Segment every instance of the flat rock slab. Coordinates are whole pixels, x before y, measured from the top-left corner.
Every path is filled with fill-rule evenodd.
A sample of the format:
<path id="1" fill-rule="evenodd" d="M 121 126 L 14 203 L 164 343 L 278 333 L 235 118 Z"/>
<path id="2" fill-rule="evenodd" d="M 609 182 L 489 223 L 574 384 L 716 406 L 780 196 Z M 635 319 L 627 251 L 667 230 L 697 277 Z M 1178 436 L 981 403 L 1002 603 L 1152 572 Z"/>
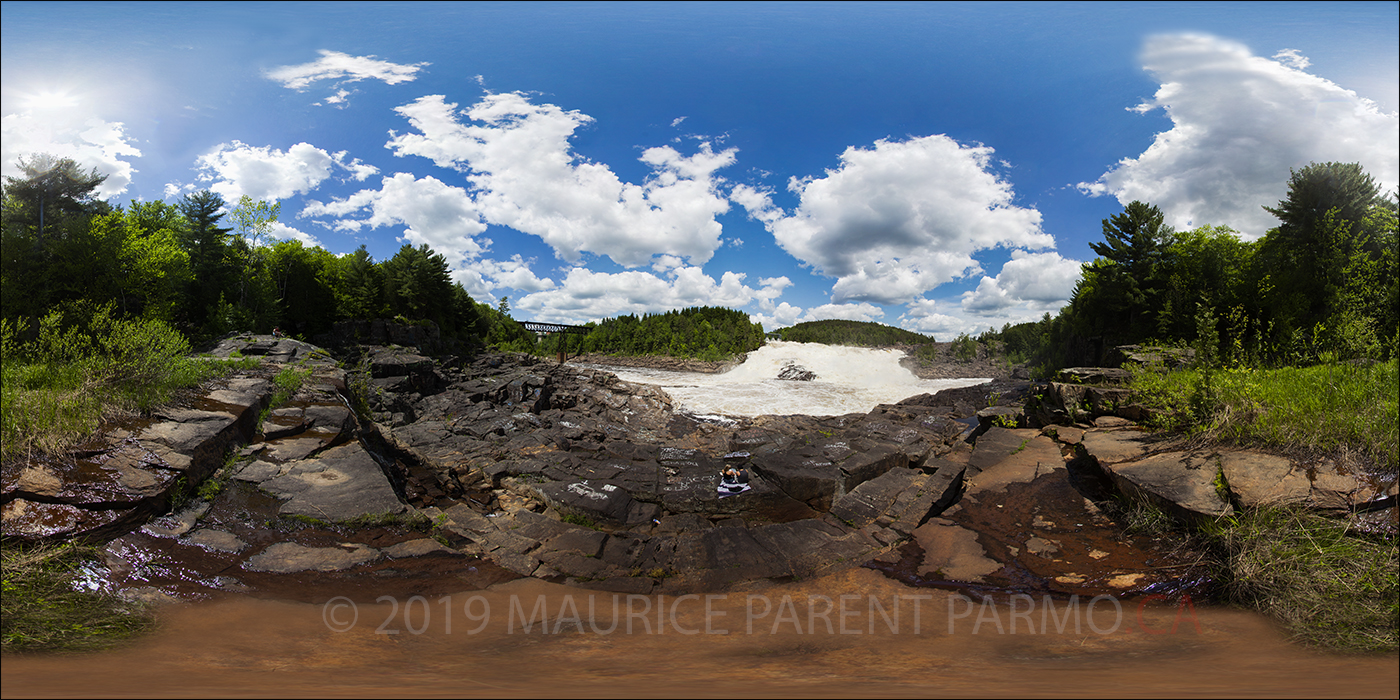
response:
<path id="1" fill-rule="evenodd" d="M 1003 492 L 1008 484 L 1029 482 L 1044 474 L 1064 469 L 1064 460 L 1056 443 L 1035 430 L 1010 430 L 994 428 L 979 438 L 972 456 L 983 469 L 972 476 L 965 495 L 972 496 L 986 492 Z"/>
<path id="2" fill-rule="evenodd" d="M 1084 429 L 1073 426 L 1060 426 L 1047 426 L 1042 429 L 1042 433 L 1055 439 L 1062 444 L 1073 445 L 1077 445 L 1081 443 L 1086 433 Z"/>
<path id="3" fill-rule="evenodd" d="M 918 570 L 919 575 L 972 583 L 982 582 L 984 578 L 1000 570 L 1003 565 L 987 556 L 987 552 L 977 540 L 977 533 L 942 518 L 934 518 L 914 531 L 914 537 L 924 552 L 923 560 Z"/>
<path id="4" fill-rule="evenodd" d="M 840 497 L 829 511 L 832 515 L 858 529 L 873 522 L 891 508 L 900 494 L 907 489 L 920 487 L 928 480 L 928 476 L 914 469 L 898 468 L 858 485 L 853 491 Z"/>
<path id="5" fill-rule="evenodd" d="M 224 388 L 211 391 L 206 395 L 209 399 L 223 403 L 246 408 L 255 407 L 260 408 L 271 392 L 271 384 L 268 380 L 261 378 L 245 377 L 229 379 Z"/>
<path id="6" fill-rule="evenodd" d="M 299 515 L 332 522 L 342 522 L 361 516 L 404 513 L 409 507 L 400 501 L 380 467 L 357 442 L 326 451 L 318 457 L 294 463 L 285 475 L 262 482 L 262 488 L 280 498 L 288 498 L 278 512 L 283 515 Z"/>
<path id="7" fill-rule="evenodd" d="M 230 413 L 186 409 L 169 411 L 161 415 L 166 421 L 149 426 L 140 432 L 139 437 L 143 440 L 151 440 L 162 443 L 183 454 L 192 455 L 202 447 L 223 437 L 234 427 L 238 417 Z"/>
<path id="8" fill-rule="evenodd" d="M 532 491 L 540 496 L 547 504 L 564 513 L 577 514 L 597 520 L 604 520 L 628 525 L 648 522 L 659 513 L 659 508 L 654 504 L 644 504 L 634 500 L 626 490 L 615 484 L 606 482 L 592 483 L 586 481 L 556 482 L 528 486 Z"/>
<path id="9" fill-rule="evenodd" d="M 1027 429 L 1011 429 L 1000 427 L 992 427 L 977 438 L 971 455 L 968 459 L 967 465 L 974 475 L 979 471 L 990 468 L 1021 448 L 1027 440 L 1039 434 L 1038 431 Z"/>
<path id="10" fill-rule="evenodd" d="M 340 546 L 314 548 L 288 542 L 272 544 L 262 552 L 249 558 L 243 565 L 246 570 L 280 573 L 290 573 L 304 571 L 339 571 L 377 559 L 381 555 L 378 550 L 359 543 L 345 543 Z"/>
<path id="11" fill-rule="evenodd" d="M 1167 452 L 1136 461 L 1110 465 L 1107 470 L 1120 490 L 1132 496 L 1152 502 L 1188 519 L 1212 519 L 1229 515 L 1232 511 L 1230 504 L 1222 500 L 1214 486 L 1219 462 L 1210 456 L 1187 452 Z"/>
<path id="12" fill-rule="evenodd" d="M 407 541 L 384 548 L 381 552 L 388 558 L 401 558 L 422 556 L 439 553 L 455 554 L 455 551 L 430 538 L 423 538 Z"/>
<path id="13" fill-rule="evenodd" d="M 63 503 L 52 503 L 31 501 L 24 498 L 14 498 L 2 505 L 0 512 L 0 529 L 5 537 L 14 537 L 27 540 L 66 538 L 116 532 L 128 526 L 135 526 L 149 514 L 141 509 L 86 509 Z"/>
<path id="14" fill-rule="evenodd" d="M 276 464 L 260 460 L 255 460 L 246 464 L 233 475 L 233 479 L 257 483 L 261 483 L 279 476 L 283 469 L 283 465 Z"/>
<path id="15" fill-rule="evenodd" d="M 1081 444 L 1086 453 L 1103 466 L 1134 460 L 1143 456 L 1151 449 L 1148 442 L 1148 434 L 1139 430 L 1117 430 L 1113 431 L 1091 430 L 1084 434 Z"/>
<path id="16" fill-rule="evenodd" d="M 155 537 L 177 537 L 190 531 L 198 521 L 202 517 L 210 510 L 211 503 L 202 499 L 198 499 L 177 512 L 154 519 L 140 529 L 144 532 Z"/>
<path id="17" fill-rule="evenodd" d="M 1222 453 L 1218 458 L 1231 492 L 1244 507 L 1269 504 L 1280 505 L 1305 503 L 1310 496 L 1312 485 L 1305 472 L 1296 467 L 1286 458 L 1256 452 L 1242 451 Z"/>
<path id="18" fill-rule="evenodd" d="M 231 533 L 224 531 L 212 529 L 201 529 L 190 533 L 187 539 L 188 542 L 210 550 L 231 553 L 238 553 L 247 547 L 247 543 Z"/>
<path id="19" fill-rule="evenodd" d="M 265 442 L 264 457 L 277 462 L 287 462 L 306 459 L 331 442 L 328 438 L 318 435 L 309 435 L 304 433 L 300 436 L 284 438 Z"/>

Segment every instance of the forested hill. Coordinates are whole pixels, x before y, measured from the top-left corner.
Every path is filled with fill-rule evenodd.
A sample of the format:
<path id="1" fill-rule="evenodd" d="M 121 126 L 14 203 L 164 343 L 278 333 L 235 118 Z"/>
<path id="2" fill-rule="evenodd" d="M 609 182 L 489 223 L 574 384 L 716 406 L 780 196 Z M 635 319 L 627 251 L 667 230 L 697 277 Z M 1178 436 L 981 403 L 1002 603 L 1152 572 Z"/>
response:
<path id="1" fill-rule="evenodd" d="M 906 344 L 915 345 L 936 342 L 931 337 L 879 323 L 844 320 L 825 320 L 801 323 L 773 332 L 783 341 L 808 342 L 841 345 L 874 347 Z"/>
<path id="2" fill-rule="evenodd" d="M 746 313 L 726 308 L 706 306 L 639 317 L 632 315 L 620 316 L 598 323 L 583 340 L 581 352 L 622 355 L 668 355 L 676 357 L 694 357 L 702 360 L 717 361 L 757 349 L 763 344 L 764 332 L 761 324 L 751 323 Z"/>

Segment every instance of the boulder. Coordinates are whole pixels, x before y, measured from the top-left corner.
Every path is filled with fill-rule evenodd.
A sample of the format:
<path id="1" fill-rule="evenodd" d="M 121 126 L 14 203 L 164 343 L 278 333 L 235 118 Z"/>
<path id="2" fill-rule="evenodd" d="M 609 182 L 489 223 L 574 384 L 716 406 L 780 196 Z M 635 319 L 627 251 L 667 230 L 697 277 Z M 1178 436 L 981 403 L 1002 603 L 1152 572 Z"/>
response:
<path id="1" fill-rule="evenodd" d="M 781 369 L 776 378 L 780 380 L 801 381 L 812 381 L 818 377 L 814 372 L 795 364 L 789 363 Z"/>
<path id="2" fill-rule="evenodd" d="M 1216 519 L 1230 514 L 1234 510 L 1216 489 L 1216 478 L 1220 463 L 1209 456 L 1190 452 L 1166 452 L 1135 461 L 1110 464 L 1107 468 L 1108 473 L 1119 490 L 1131 497 L 1152 503 L 1183 520 L 1197 522 Z"/>
<path id="3" fill-rule="evenodd" d="M 1109 359 L 1117 368 L 1131 365 L 1160 367 L 1164 369 L 1174 369 L 1190 365 L 1195 361 L 1195 350 L 1188 348 L 1176 348 L 1156 346 L 1125 345 L 1115 347 Z"/>

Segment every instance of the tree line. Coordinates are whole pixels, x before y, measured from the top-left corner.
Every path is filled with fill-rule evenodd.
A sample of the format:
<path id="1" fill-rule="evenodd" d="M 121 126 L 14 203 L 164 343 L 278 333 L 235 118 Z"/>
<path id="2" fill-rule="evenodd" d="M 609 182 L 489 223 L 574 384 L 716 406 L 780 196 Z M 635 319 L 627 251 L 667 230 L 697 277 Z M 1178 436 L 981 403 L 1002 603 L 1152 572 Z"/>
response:
<path id="1" fill-rule="evenodd" d="M 705 306 L 669 311 L 661 314 L 623 315 L 590 325 L 591 329 L 581 342 L 582 352 L 629 355 L 668 355 L 676 357 L 690 357 L 710 361 L 725 360 L 737 354 L 753 351 L 763 344 L 764 332 L 761 323 L 751 323 L 746 313 L 727 308 Z"/>
<path id="2" fill-rule="evenodd" d="M 1202 364 L 1260 367 L 1294 365 L 1361 358 L 1394 359 L 1400 340 L 1400 290 L 1397 286 L 1397 203 L 1396 194 L 1385 195 L 1359 164 L 1326 162 L 1291 171 L 1286 198 L 1275 207 L 1264 206 L 1280 223 L 1256 241 L 1246 241 L 1229 227 L 1208 225 L 1183 232 L 1171 228 L 1158 207 L 1136 200 L 1102 223 L 1104 240 L 1090 245 L 1098 257 L 1085 265 L 1069 304 L 1056 316 L 983 333 L 981 341 L 997 343 L 1009 356 L 1047 369 L 1101 363 L 1113 346 L 1138 343 L 1195 347 Z"/>
<path id="3" fill-rule="evenodd" d="M 880 347 L 898 345 L 920 345 L 935 342 L 932 337 L 875 322 L 834 319 L 801 323 L 774 331 L 774 335 L 783 341 L 805 342 L 868 347 Z"/>
<path id="4" fill-rule="evenodd" d="M 20 161 L 21 177 L 5 177 L 3 203 L 0 316 L 30 325 L 53 309 L 111 307 L 120 315 L 162 321 L 200 341 L 232 331 L 270 332 L 274 328 L 308 337 L 331 330 L 332 323 L 344 319 L 392 317 L 434 321 L 448 337 L 485 338 L 497 313 L 487 305 L 477 303 L 449 275 L 447 260 L 426 246 L 404 245 L 390 260 L 374 261 L 365 248 L 338 256 L 318 246 L 307 246 L 296 240 L 274 241 L 270 237 L 281 206 L 245 197 L 231 208 L 220 195 L 208 190 L 190 193 L 174 203 L 132 201 L 125 207 L 112 205 L 95 195 L 105 176 L 80 168 L 74 161 L 40 154 Z"/>
<path id="5" fill-rule="evenodd" d="M 541 339 L 510 317 L 509 300 L 503 296 L 495 307 L 473 300 L 461 285 L 452 281 L 447 260 L 426 245 L 404 245 L 391 259 L 375 261 L 364 246 L 344 256 L 296 241 L 272 238 L 281 205 L 244 197 L 232 206 L 210 189 L 193 192 L 172 203 L 131 201 L 126 207 L 112 205 L 95 194 L 106 177 L 69 160 L 42 154 L 19 160 L 21 177 L 5 177 L 0 225 L 0 289 L 0 316 L 20 331 L 20 341 L 38 336 L 39 321 L 57 309 L 71 325 L 105 313 L 166 323 L 199 344 L 233 331 L 271 332 L 274 328 L 309 339 L 331 330 L 338 320 L 387 318 L 436 324 L 444 337 L 501 350 L 550 354 L 559 340 Z M 696 307 L 659 314 L 621 316 L 595 324 L 582 344 L 585 352 L 640 355 L 660 354 L 718 360 L 755 349 L 763 343 L 763 329 L 742 312 L 716 307 Z"/>

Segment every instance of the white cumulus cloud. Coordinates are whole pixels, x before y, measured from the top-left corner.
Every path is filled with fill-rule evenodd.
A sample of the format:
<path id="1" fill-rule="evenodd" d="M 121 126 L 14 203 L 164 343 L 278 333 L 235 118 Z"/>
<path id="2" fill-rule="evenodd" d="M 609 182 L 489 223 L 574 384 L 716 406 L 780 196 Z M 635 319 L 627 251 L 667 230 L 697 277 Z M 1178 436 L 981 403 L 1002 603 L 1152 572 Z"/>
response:
<path id="1" fill-rule="evenodd" d="M 280 83 L 288 89 L 303 91 L 315 82 L 326 80 L 334 81 L 334 93 L 324 99 L 324 103 L 342 107 L 352 91 L 342 88 L 344 84 L 373 79 L 392 85 L 415 80 L 419 71 L 429 63 L 397 64 L 370 56 L 356 56 L 329 50 L 320 50 L 321 58 L 308 63 L 277 67 L 265 72 L 265 77 Z"/>
<path id="2" fill-rule="evenodd" d="M 532 261 L 526 261 L 518 253 L 509 260 L 496 260 L 485 258 L 468 260 L 452 270 L 451 275 L 470 295 L 479 300 L 488 300 L 494 304 L 500 291 L 508 289 L 530 292 L 552 289 L 556 286 L 553 280 L 536 276 L 529 266 Z"/>
<path id="3" fill-rule="evenodd" d="M 313 247 L 322 245 L 319 240 L 310 234 L 304 232 L 290 226 L 279 221 L 272 224 L 270 231 L 272 237 L 283 240 L 297 240 L 307 247 Z"/>
<path id="4" fill-rule="evenodd" d="M 735 148 L 716 152 L 706 143 L 688 157 L 669 146 L 647 148 L 640 157 L 654 172 L 643 184 L 623 183 L 607 165 L 591 162 L 574 153 L 569 141 L 576 129 L 593 121 L 591 117 L 550 104 L 533 104 L 524 94 L 490 94 L 462 113 L 440 95 L 424 97 L 397 109 L 420 132 L 392 136 L 387 145 L 397 156 L 416 155 L 432 159 L 437 165 L 462 170 L 473 187 L 475 201 L 485 220 L 537 236 L 553 247 L 558 257 L 573 264 L 581 261 L 584 252 L 607 256 L 626 268 L 654 264 L 653 256 L 670 256 L 662 265 L 704 264 L 720 245 L 721 226 L 714 218 L 728 210 L 728 200 L 719 193 L 717 170 L 735 162 Z"/>
<path id="5" fill-rule="evenodd" d="M 529 294 L 511 305 L 529 313 L 533 319 L 548 322 L 579 323 L 627 314 L 657 313 L 693 306 L 714 306 L 741 307 L 757 299 L 773 299 L 790 283 L 784 278 L 764 278 L 757 289 L 745 284 L 744 273 L 724 272 L 718 281 L 702 272 L 699 268 L 687 266 L 671 270 L 664 276 L 632 269 L 616 273 L 597 272 L 583 268 L 573 268 L 555 288 Z"/>
<path id="6" fill-rule="evenodd" d="M 1012 252 L 1012 259 L 1006 262 L 996 277 L 983 277 L 975 290 L 963 294 L 962 309 L 979 314 L 997 314 L 1017 306 L 1055 310 L 1069 301 L 1081 272 L 1081 262 L 1063 258 L 1057 253 L 1030 253 L 1018 250 Z"/>
<path id="7" fill-rule="evenodd" d="M 481 254 L 489 242 L 475 239 L 487 229 L 470 195 L 462 188 L 448 185 L 430 176 L 419 179 L 408 173 L 397 173 L 390 177 L 384 177 L 378 190 L 361 190 L 346 198 L 324 203 L 311 200 L 297 217 L 335 217 L 332 228 L 345 231 L 401 225 L 406 226 L 402 238 L 416 245 L 425 243 L 452 261 L 474 258 Z M 367 209 L 368 216 L 354 217 Z"/>
<path id="8" fill-rule="evenodd" d="M 1184 229 L 1208 224 L 1227 225 L 1255 238 L 1278 223 L 1262 206 L 1273 206 L 1286 195 L 1290 171 L 1315 162 L 1358 162 L 1389 192 L 1400 182 L 1400 116 L 1381 112 L 1374 102 L 1304 70 L 1310 63 L 1297 50 L 1285 49 L 1271 59 L 1257 56 L 1241 44 L 1206 35 L 1153 36 L 1144 44 L 1143 63 L 1161 84 L 1153 99 L 1131 109 L 1140 113 L 1162 108 L 1173 122 L 1173 128 L 1157 135 L 1152 145 L 1138 157 L 1124 159 L 1094 182 L 1078 185 L 1085 193 L 1114 195 L 1124 205 L 1136 199 L 1160 206 L 1171 225 Z"/>
<path id="9" fill-rule="evenodd" d="M 769 195 L 746 186 L 735 187 L 730 196 L 767 227 L 786 251 L 821 273 L 835 278 L 832 300 L 863 300 L 885 303 L 905 302 L 944 283 L 981 270 L 972 254 L 995 246 L 1039 248 L 1054 247 L 1053 238 L 1041 231 L 1039 211 L 1014 205 L 1013 187 L 990 170 L 993 149 L 985 146 L 965 146 L 946 136 L 936 135 L 900 141 L 878 140 L 872 148 L 848 148 L 841 156 L 841 165 L 820 178 L 792 179 L 788 188 L 800 197 L 800 205 L 789 215 L 773 205 Z"/>
<path id="10" fill-rule="evenodd" d="M 20 158 L 28 158 L 40 153 L 48 153 L 58 158 L 70 158 L 86 170 L 95 169 L 108 178 L 96 189 L 97 196 L 106 199 L 126 191 L 136 171 L 128 159 L 142 156 L 141 151 L 131 144 L 121 122 L 107 122 L 73 105 L 65 104 L 30 109 L 6 115 L 0 121 L 0 155 L 3 159 L 3 175 L 13 177 L 22 175 L 17 163 Z"/>
<path id="11" fill-rule="evenodd" d="M 973 335 L 983 330 L 982 321 L 971 321 L 961 316 L 939 313 L 937 301 L 920 297 L 906 305 L 906 312 L 900 316 L 898 326 L 905 329 L 932 336 L 937 341 L 946 342 L 963 333 Z"/>
<path id="12" fill-rule="evenodd" d="M 213 151 L 197 158 L 198 181 L 213 183 L 208 188 L 222 196 L 232 206 L 245 194 L 256 200 L 278 200 L 310 192 L 331 176 L 333 166 L 348 171 L 350 179 L 362 181 L 378 170 L 361 162 L 357 158 L 345 163 L 347 153 L 343 151 L 333 154 L 304 142 L 296 144 L 284 151 L 267 146 L 255 147 L 236 141 L 218 145 Z M 167 193 L 173 189 L 168 184 Z"/>

